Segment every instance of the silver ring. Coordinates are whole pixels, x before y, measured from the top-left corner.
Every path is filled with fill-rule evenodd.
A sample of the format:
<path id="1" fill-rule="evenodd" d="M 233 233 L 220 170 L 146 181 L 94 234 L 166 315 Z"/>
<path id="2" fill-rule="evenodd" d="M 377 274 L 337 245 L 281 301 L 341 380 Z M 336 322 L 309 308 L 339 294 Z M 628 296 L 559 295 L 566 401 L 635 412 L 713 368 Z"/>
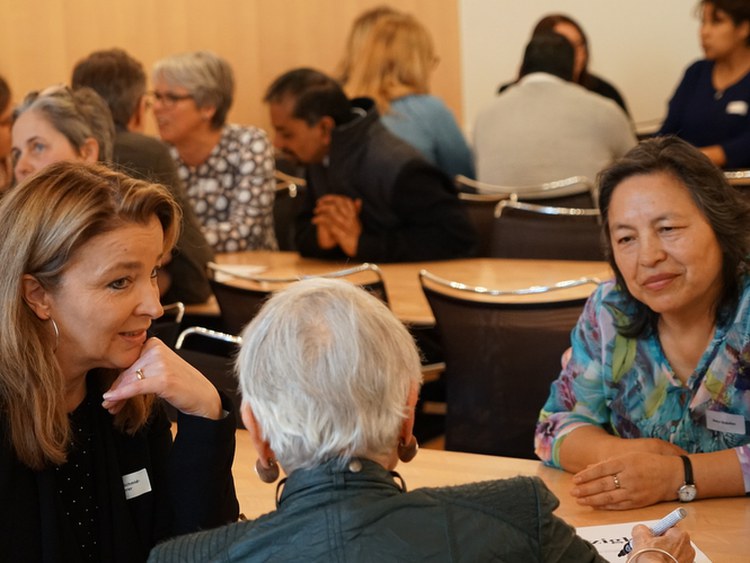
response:
<path id="1" fill-rule="evenodd" d="M 145 379 L 145 375 L 142 369 L 141 368 L 137 368 L 135 372 L 136 376 L 138 379 L 139 380 L 143 380 Z"/>
<path id="2" fill-rule="evenodd" d="M 613 478 L 615 489 L 619 489 L 621 488 L 621 484 L 619 478 L 617 474 L 615 474 L 614 473 Z"/>

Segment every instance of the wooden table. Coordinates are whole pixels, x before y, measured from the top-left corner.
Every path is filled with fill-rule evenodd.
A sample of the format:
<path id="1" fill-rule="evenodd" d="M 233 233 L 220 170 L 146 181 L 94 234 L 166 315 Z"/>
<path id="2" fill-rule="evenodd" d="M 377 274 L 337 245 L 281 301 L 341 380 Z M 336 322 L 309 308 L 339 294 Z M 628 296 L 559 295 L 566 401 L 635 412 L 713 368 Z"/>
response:
<path id="1" fill-rule="evenodd" d="M 537 461 L 422 449 L 410 464 L 400 464 L 397 468 L 410 490 L 420 487 L 455 485 L 477 481 L 506 478 L 518 475 L 536 475 L 541 477 L 562 502 L 555 513 L 574 526 L 587 526 L 659 519 L 678 506 L 686 507 L 689 516 L 681 523 L 699 548 L 716 563 L 745 563 L 750 560 L 750 498 L 706 499 L 683 505 L 677 502 L 663 503 L 646 508 L 624 511 L 599 511 L 577 505 L 569 494 L 572 484 L 571 474 L 544 466 Z M 237 430 L 237 451 L 233 470 L 241 511 L 249 520 L 275 509 L 275 485 L 261 483 L 252 469 L 256 459 L 247 431 Z"/>
<path id="2" fill-rule="evenodd" d="M 536 285 L 552 285 L 560 281 L 585 277 L 610 278 L 612 274 L 607 263 L 603 262 L 475 258 L 443 261 L 388 264 L 380 265 L 384 278 L 392 309 L 398 318 L 408 323 L 429 326 L 434 325 L 434 318 L 419 284 L 418 273 L 422 268 L 441 277 L 469 284 L 496 289 L 510 290 Z M 302 258 L 295 252 L 252 251 L 248 252 L 219 254 L 216 258 L 218 264 L 260 265 L 266 268 L 262 275 L 266 277 L 283 278 L 327 273 L 356 265 L 356 263 L 344 263 Z M 579 287 L 556 291 L 548 295 L 541 294 L 523 298 L 528 301 L 542 301 L 551 299 L 568 299 L 588 296 L 595 286 L 585 285 Z M 189 306 L 186 311 L 191 314 L 219 314 L 215 300 L 204 305 Z"/>

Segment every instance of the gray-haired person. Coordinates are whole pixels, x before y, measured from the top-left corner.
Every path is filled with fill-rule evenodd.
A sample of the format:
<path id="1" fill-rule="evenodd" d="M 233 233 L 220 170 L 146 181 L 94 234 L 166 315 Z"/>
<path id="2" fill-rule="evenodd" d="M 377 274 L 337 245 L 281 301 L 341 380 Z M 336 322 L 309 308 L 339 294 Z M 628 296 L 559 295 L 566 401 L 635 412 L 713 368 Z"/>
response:
<path id="1" fill-rule="evenodd" d="M 176 539 L 152 550 L 150 561 L 479 561 L 502 560 L 529 561 L 603 561 L 593 546 L 575 535 L 574 529 L 552 514 L 559 502 L 539 479 L 529 477 L 407 492 L 403 480 L 394 472 L 399 460 L 409 461 L 418 450 L 413 435 L 414 409 L 421 380 L 419 356 L 409 333 L 384 304 L 363 290 L 341 280 L 313 279 L 299 282 L 274 296 L 245 330 L 237 367 L 243 397 L 242 416 L 259 457 L 256 467 L 262 479 L 271 482 L 278 477 L 280 465 L 288 475 L 281 490 L 277 510 L 252 521 Z M 637 527 L 635 549 L 653 545 L 681 556 L 691 553 L 686 533 L 673 529 L 667 535 L 654 539 L 646 527 Z M 646 552 L 639 562 L 661 560 Z"/>

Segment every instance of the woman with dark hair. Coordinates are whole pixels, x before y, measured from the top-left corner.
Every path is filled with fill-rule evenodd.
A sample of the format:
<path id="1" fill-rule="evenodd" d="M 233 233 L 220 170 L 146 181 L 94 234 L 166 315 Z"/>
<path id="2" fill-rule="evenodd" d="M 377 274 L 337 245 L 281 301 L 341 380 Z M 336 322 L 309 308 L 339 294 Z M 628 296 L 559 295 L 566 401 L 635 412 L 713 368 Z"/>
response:
<path id="1" fill-rule="evenodd" d="M 163 186 L 136 180 L 97 164 L 63 161 L 48 166 L 8 192 L 0 204 L 0 301 L 0 511 L 0 560 L 59 562 L 100 561 L 128 563 L 145 560 L 150 548 L 161 539 L 230 522 L 239 514 L 230 467 L 234 452 L 234 422 L 231 403 L 204 377 L 159 340 L 146 335 L 151 324 L 162 312 L 156 282 L 157 269 L 179 234 L 180 208 Z M 179 411 L 175 441 L 162 400 Z"/>
<path id="2" fill-rule="evenodd" d="M 541 19 L 533 29 L 532 37 L 542 33 L 554 32 L 564 36 L 570 42 L 574 49 L 574 59 L 573 82 L 579 84 L 588 90 L 596 93 L 614 101 L 628 114 L 627 106 L 620 92 L 611 84 L 602 78 L 589 72 L 588 67 L 590 56 L 589 46 L 587 37 L 581 26 L 574 20 L 565 14 L 549 14 Z M 500 92 L 504 91 L 510 84 L 506 84 L 500 88 Z"/>
<path id="3" fill-rule="evenodd" d="M 577 473 L 572 493 L 581 504 L 608 509 L 627 509 L 667 501 L 750 494 L 750 437 L 746 428 L 750 413 L 750 280 L 747 257 L 750 253 L 750 208 L 736 191 L 728 186 L 721 171 L 693 146 L 673 136 L 645 141 L 600 174 L 600 207 L 609 258 L 616 280 L 602 284 L 588 302 L 572 336 L 572 356 L 552 388 L 536 428 L 536 452 L 545 463 Z"/>
<path id="4" fill-rule="evenodd" d="M 718 166 L 726 168 L 744 168 L 750 166 L 750 3 L 746 0 L 702 0 L 699 5 L 701 16 L 700 39 L 706 58 L 694 63 L 688 68 L 669 103 L 668 114 L 658 134 L 674 134 L 696 146 Z"/>

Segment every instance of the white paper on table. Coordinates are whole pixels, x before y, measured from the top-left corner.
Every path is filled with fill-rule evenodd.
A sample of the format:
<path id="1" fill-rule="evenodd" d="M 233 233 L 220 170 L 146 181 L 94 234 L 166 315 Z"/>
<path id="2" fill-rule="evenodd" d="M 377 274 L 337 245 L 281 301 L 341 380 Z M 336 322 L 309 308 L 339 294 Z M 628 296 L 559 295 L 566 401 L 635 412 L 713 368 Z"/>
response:
<path id="1" fill-rule="evenodd" d="M 215 277 L 217 281 L 224 282 L 231 281 L 233 276 L 240 277 L 250 277 L 255 276 L 267 270 L 267 267 L 262 265 L 242 264 L 220 264 L 215 267 Z"/>
<path id="2" fill-rule="evenodd" d="M 625 563 L 627 556 L 619 557 L 618 554 L 622 548 L 632 536 L 632 528 L 637 524 L 643 524 L 650 527 L 657 523 L 658 519 L 649 521 L 624 523 L 618 524 L 581 527 L 577 528 L 578 535 L 590 542 L 595 546 L 600 555 L 612 563 Z M 710 559 L 696 546 L 694 542 L 691 542 L 696 554 L 695 563 L 711 563 Z"/>

